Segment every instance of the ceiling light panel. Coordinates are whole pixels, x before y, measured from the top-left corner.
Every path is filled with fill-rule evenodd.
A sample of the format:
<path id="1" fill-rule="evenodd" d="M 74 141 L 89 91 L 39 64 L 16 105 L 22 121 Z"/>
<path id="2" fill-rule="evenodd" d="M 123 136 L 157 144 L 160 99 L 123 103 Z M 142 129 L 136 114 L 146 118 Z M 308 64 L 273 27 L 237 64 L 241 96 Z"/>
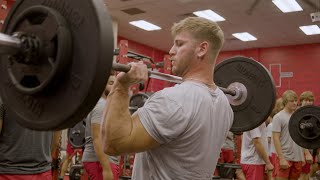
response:
<path id="1" fill-rule="evenodd" d="M 273 3 L 284 13 L 295 12 L 299 11 L 303 11 L 302 7 L 298 4 L 296 0 L 272 0 Z"/>
<path id="2" fill-rule="evenodd" d="M 197 11 L 192 13 L 196 15 L 196 16 L 205 18 L 211 20 L 215 22 L 221 21 L 225 21 L 225 18 L 224 18 L 218 14 L 213 11 L 208 9 L 209 10 Z"/>
<path id="3" fill-rule="evenodd" d="M 145 31 L 150 31 L 159 30 L 162 28 L 158 26 L 146 21 L 142 20 L 137 20 L 139 21 L 133 21 L 129 22 L 130 24 L 142 29 L 147 30 Z"/>
<path id="4" fill-rule="evenodd" d="M 242 41 L 254 41 L 258 39 L 249 33 L 247 32 L 242 32 L 240 33 L 236 33 L 232 34 L 233 36 L 241 40 Z"/>
<path id="5" fill-rule="evenodd" d="M 307 35 L 316 35 L 320 34 L 320 30 L 319 26 L 315 25 L 310 25 L 308 26 L 300 26 L 299 28 Z"/>

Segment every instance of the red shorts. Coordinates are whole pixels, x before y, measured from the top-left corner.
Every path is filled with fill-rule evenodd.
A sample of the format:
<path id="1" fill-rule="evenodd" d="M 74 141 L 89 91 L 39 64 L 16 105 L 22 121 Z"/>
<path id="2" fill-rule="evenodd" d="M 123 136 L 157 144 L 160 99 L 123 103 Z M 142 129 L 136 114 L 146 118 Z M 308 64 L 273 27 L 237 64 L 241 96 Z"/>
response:
<path id="1" fill-rule="evenodd" d="M 265 165 L 261 165 L 245 164 L 241 164 L 241 168 L 242 168 L 244 175 L 245 173 L 246 180 L 255 180 L 262 179 L 260 180 L 264 179 L 264 175 Z"/>
<path id="2" fill-rule="evenodd" d="M 74 149 L 70 143 L 68 141 L 67 144 L 66 152 L 70 159 L 71 159 L 76 152 L 79 152 L 81 155 L 83 153 L 83 149 Z"/>
<path id="3" fill-rule="evenodd" d="M 100 163 L 98 162 L 83 162 L 84 166 L 84 170 L 85 169 L 87 173 L 90 178 L 90 180 L 103 180 L 102 169 L 102 167 Z M 119 178 L 120 173 L 119 166 L 115 164 L 111 163 L 109 163 L 113 174 L 114 180 L 118 180 Z"/>
<path id="4" fill-rule="evenodd" d="M 0 174 L 0 180 L 52 180 L 52 174 L 50 169 L 49 171 L 47 171 L 43 173 L 28 175 L 18 175 L 4 174 Z"/>
<path id="5" fill-rule="evenodd" d="M 221 149 L 219 161 L 218 159 L 219 164 L 220 163 L 233 163 L 234 161 L 234 151 L 229 149 Z"/>
<path id="6" fill-rule="evenodd" d="M 274 153 L 272 153 L 271 160 L 272 165 L 273 163 L 274 168 L 272 172 L 272 177 L 275 178 L 277 177 L 276 172 L 276 166 L 278 166 L 277 159 L 277 155 Z"/>
<path id="7" fill-rule="evenodd" d="M 276 157 L 275 166 L 274 166 L 276 177 L 280 178 L 289 179 L 298 179 L 300 176 L 302 169 L 302 162 L 300 162 L 288 161 L 290 167 L 287 169 L 282 169 L 280 168 L 279 159 L 280 158 Z"/>
<path id="8" fill-rule="evenodd" d="M 73 148 L 69 142 L 67 142 L 67 144 L 66 153 L 70 156 L 74 153 L 74 149 Z"/>

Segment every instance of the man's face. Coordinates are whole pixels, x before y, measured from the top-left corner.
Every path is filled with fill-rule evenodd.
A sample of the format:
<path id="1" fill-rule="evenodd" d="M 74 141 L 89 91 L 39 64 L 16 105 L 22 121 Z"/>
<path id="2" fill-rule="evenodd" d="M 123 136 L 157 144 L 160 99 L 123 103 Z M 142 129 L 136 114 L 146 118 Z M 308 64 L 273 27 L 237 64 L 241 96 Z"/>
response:
<path id="1" fill-rule="evenodd" d="M 287 104 L 285 106 L 288 110 L 293 111 L 295 111 L 297 107 L 297 100 L 295 99 L 291 99 L 293 100 L 288 100 Z"/>
<path id="2" fill-rule="evenodd" d="M 314 101 L 312 100 L 306 99 L 302 101 L 301 102 L 301 106 L 312 105 L 314 104 Z"/>
<path id="3" fill-rule="evenodd" d="M 112 76 L 109 76 L 108 82 L 107 82 L 104 93 L 105 95 L 105 97 L 106 95 L 107 97 L 110 92 L 115 80 L 115 76 L 114 75 L 110 75 Z"/>
<path id="4" fill-rule="evenodd" d="M 195 51 L 196 43 L 194 39 L 191 35 L 190 33 L 184 31 L 176 35 L 174 39 L 174 43 L 172 47 L 169 52 L 170 56 L 171 56 L 172 66 L 172 70 L 173 74 L 179 76 L 183 76 L 190 66 L 190 64 L 193 60 L 197 58 L 196 55 Z"/>

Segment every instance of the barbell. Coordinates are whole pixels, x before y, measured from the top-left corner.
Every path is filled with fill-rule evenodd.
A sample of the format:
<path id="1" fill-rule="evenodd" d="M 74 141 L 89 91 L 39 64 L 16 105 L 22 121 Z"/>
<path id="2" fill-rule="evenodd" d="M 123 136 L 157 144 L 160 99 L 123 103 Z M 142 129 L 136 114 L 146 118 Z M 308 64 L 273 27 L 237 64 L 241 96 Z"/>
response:
<path id="1" fill-rule="evenodd" d="M 94 107 L 103 92 L 108 78 L 112 69 L 126 72 L 130 70 L 130 66 L 111 62 L 114 55 L 112 21 L 102 0 L 70 0 L 66 1 L 54 0 L 17 0 L 5 20 L 0 38 L 1 54 L 2 54 L 0 71 L 1 97 L 11 113 L 13 113 L 18 123 L 27 128 L 38 130 L 58 130 L 72 127 L 83 119 Z M 265 121 L 274 107 L 276 96 L 274 82 L 268 70 L 261 64 L 255 60 L 243 57 L 235 57 L 224 61 L 216 66 L 214 73 L 214 81 L 227 96 L 234 112 L 234 122 L 230 131 L 241 132 L 253 129 Z M 182 78 L 153 71 L 149 71 L 150 78 L 156 78 L 181 84 Z"/>

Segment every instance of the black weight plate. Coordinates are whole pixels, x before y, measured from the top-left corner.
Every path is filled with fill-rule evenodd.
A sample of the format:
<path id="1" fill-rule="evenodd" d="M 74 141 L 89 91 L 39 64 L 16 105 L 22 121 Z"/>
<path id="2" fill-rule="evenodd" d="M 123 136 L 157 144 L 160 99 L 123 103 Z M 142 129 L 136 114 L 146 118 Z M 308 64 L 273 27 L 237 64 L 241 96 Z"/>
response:
<path id="1" fill-rule="evenodd" d="M 276 92 L 274 82 L 272 77 L 268 71 L 263 65 L 256 61 L 245 57 L 238 56 L 225 60 L 217 65 L 215 69 L 214 76 L 214 80 L 217 85 L 226 89 L 230 84 L 237 83 L 244 85 L 245 89 L 241 89 L 246 92 L 246 97 L 241 103 L 234 105 L 230 103 L 232 107 L 234 114 L 234 121 L 232 126 L 230 130 L 233 132 L 242 132 L 251 130 L 257 127 L 263 123 L 267 118 L 271 112 L 274 106 L 276 97 Z M 233 96 L 227 95 L 229 103 Z"/>
<path id="2" fill-rule="evenodd" d="M 320 107 L 309 105 L 311 106 L 304 106 L 296 110 L 291 117 L 289 123 L 289 132 L 291 137 L 296 144 L 307 149 L 316 149 L 320 147 Z M 308 124 L 311 124 L 311 127 L 307 128 Z"/>
<path id="3" fill-rule="evenodd" d="M 7 57 L 3 56 L 0 62 L 0 76 L 1 96 L 3 100 L 16 115 L 16 119 L 21 125 L 31 129 L 42 130 L 57 130 L 72 127 L 78 122 L 85 118 L 87 114 L 91 111 L 99 99 L 103 91 L 112 67 L 113 51 L 113 41 L 112 22 L 107 12 L 104 2 L 101 0 L 68 0 L 64 1 L 58 0 L 17 0 L 6 18 L 2 31 L 4 33 L 11 33 L 10 30 L 14 28 L 12 22 L 15 22 L 18 16 L 26 9 L 35 6 L 42 5 L 53 9 L 60 13 L 67 21 L 72 37 L 72 58 L 67 70 L 59 78 L 49 90 L 33 95 L 27 95 L 18 91 L 11 82 L 8 76 L 7 63 Z"/>
<path id="4" fill-rule="evenodd" d="M 86 125 L 84 120 L 78 123 L 73 127 L 68 129 L 68 140 L 70 144 L 73 148 L 78 149 L 84 147 L 85 143 L 85 129 Z"/>
<path id="5" fill-rule="evenodd" d="M 129 110 L 132 115 L 138 108 L 142 107 L 147 100 L 148 100 L 149 96 L 147 94 L 143 93 L 139 93 L 135 94 L 130 97 L 129 104 Z"/>
<path id="6" fill-rule="evenodd" d="M 24 94 L 34 94 L 48 88 L 51 83 L 66 71 L 71 59 L 72 49 L 72 37 L 67 23 L 64 17 L 54 9 L 39 5 L 40 6 L 35 6 L 25 9 L 16 19 L 16 21 L 11 21 L 12 28 L 6 33 L 19 32 L 17 36 L 23 39 L 36 33 L 36 38 L 40 40 L 38 45 L 35 46 L 39 47 L 39 52 L 33 52 L 33 57 L 23 56 L 19 53 L 17 55 L 13 55 L 10 59 L 8 68 L 9 76 L 14 85 Z M 28 62 L 30 63 L 22 63 L 19 61 Z"/>

